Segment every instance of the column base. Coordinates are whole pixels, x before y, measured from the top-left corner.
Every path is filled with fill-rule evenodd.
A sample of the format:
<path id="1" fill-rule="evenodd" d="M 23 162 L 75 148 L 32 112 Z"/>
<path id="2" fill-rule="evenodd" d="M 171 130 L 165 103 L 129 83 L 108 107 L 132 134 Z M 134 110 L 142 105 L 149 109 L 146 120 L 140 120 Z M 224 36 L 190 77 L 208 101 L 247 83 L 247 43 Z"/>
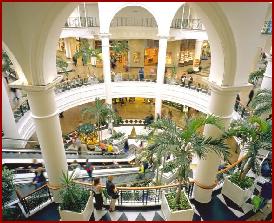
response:
<path id="1" fill-rule="evenodd" d="M 200 203 L 209 203 L 211 201 L 212 197 L 212 189 L 203 189 L 198 186 L 195 183 L 193 191 L 193 196 L 196 201 Z"/>

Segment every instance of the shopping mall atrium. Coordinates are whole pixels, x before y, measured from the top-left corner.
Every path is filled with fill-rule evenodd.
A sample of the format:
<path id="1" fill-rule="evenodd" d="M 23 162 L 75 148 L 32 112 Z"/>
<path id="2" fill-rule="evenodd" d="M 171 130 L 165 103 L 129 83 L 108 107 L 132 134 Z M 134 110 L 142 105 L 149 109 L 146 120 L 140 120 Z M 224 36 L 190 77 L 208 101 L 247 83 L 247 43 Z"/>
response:
<path id="1" fill-rule="evenodd" d="M 266 2 L 96 2 L 3 2 L 2 7 L 2 212 L 4 220 L 93 221 L 250 221 L 272 220 L 272 2 Z"/>

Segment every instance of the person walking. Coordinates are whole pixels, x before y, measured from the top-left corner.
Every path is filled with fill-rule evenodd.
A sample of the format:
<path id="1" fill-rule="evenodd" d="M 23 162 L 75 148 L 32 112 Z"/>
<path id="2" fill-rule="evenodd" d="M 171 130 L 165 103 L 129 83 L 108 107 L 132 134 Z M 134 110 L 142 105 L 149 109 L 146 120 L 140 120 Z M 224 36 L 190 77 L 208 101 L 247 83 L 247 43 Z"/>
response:
<path id="1" fill-rule="evenodd" d="M 126 154 L 129 150 L 129 147 L 128 140 L 127 138 L 124 144 L 124 151 Z"/>
<path id="2" fill-rule="evenodd" d="M 94 194 L 95 200 L 95 206 L 96 210 L 102 210 L 103 208 L 103 201 L 102 190 L 103 192 L 102 186 L 100 182 L 100 178 L 99 177 L 95 177 L 97 178 L 94 178 L 94 182 L 92 190 Z"/>
<path id="3" fill-rule="evenodd" d="M 142 67 L 139 69 L 138 75 L 139 73 L 139 80 L 142 81 L 144 80 L 144 71 Z"/>
<path id="4" fill-rule="evenodd" d="M 239 94 L 237 94 L 236 99 L 235 106 L 234 104 L 234 109 L 237 113 L 239 106 L 240 102 L 240 98 Z"/>
<path id="5" fill-rule="evenodd" d="M 94 168 L 91 162 L 88 161 L 88 159 L 86 159 L 86 163 L 85 168 L 87 172 L 90 179 L 91 181 L 93 178 L 92 176 Z"/>
<path id="6" fill-rule="evenodd" d="M 106 183 L 106 187 L 107 193 L 110 197 L 111 198 L 109 210 L 111 212 L 115 211 L 115 205 L 116 201 L 118 198 L 119 197 L 118 192 L 113 182 L 112 183 L 113 179 L 113 176 L 111 175 L 107 177 L 109 178 L 108 179 Z"/>
<path id="7" fill-rule="evenodd" d="M 35 190 L 36 189 L 42 186 L 46 183 L 46 179 L 44 175 L 44 169 L 42 167 L 38 167 L 35 173 L 35 177 L 33 179 L 32 184 L 36 185 L 35 186 Z"/>

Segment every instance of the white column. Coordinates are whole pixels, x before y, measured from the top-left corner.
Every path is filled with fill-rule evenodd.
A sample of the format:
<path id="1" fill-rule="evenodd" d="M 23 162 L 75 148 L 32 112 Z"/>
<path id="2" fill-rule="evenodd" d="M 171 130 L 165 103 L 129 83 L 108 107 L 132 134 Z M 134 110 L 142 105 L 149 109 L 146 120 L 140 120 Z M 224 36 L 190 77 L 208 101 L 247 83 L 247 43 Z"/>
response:
<path id="1" fill-rule="evenodd" d="M 51 88 L 46 86 L 46 87 L 42 89 L 36 86 L 30 87 L 26 89 L 29 101 L 30 108 L 31 112 L 31 116 L 34 120 L 36 131 L 37 136 L 40 146 L 44 162 L 50 185 L 57 187 L 61 185 L 62 172 L 66 172 L 68 170 L 61 129 L 58 112 L 56 104 L 54 89 L 52 84 Z M 57 193 L 56 194 L 54 190 L 53 195 L 56 203 L 59 201 Z"/>
<path id="2" fill-rule="evenodd" d="M 197 182 L 194 187 L 193 194 L 195 200 L 201 203 L 207 203 L 211 201 L 212 190 L 216 182 L 216 177 L 219 166 L 222 158 L 218 156 L 215 152 L 211 152 L 207 154 L 206 158 L 198 161 L 198 165 L 195 171 L 195 182 Z M 216 116 L 220 118 L 224 125 L 226 130 L 229 126 L 232 116 L 237 93 L 242 89 L 251 87 L 249 85 L 241 87 L 222 87 L 215 85 L 211 84 L 211 97 L 210 97 L 208 113 Z M 222 132 L 217 128 L 211 125 L 206 125 L 204 129 L 204 136 L 208 137 L 217 138 L 221 136 Z M 203 185 L 206 190 L 197 185 Z"/>
<path id="3" fill-rule="evenodd" d="M 155 105 L 155 117 L 156 119 L 158 113 L 161 117 L 161 108 L 162 104 L 161 93 L 161 89 L 164 82 L 165 66 L 166 60 L 167 42 L 168 36 L 159 36 L 159 48 L 158 57 L 157 76 L 156 88 Z"/>
<path id="4" fill-rule="evenodd" d="M 71 49 L 70 42 L 68 38 L 64 38 L 65 49 L 66 57 L 68 58 L 72 58 L 72 54 Z"/>
<path id="5" fill-rule="evenodd" d="M 13 112 L 10 103 L 7 90 L 6 82 L 2 77 L 2 129 L 4 133 L 4 138 L 20 139 L 21 138 L 19 134 L 17 126 L 15 121 Z M 2 143 L 2 145 L 14 147 L 20 147 L 20 141 L 8 140 L 3 140 Z"/>
<path id="6" fill-rule="evenodd" d="M 199 71 L 199 66 L 200 60 L 202 49 L 203 40 L 199 40 L 197 39 L 195 43 L 195 53 L 193 63 L 193 70 L 195 71 Z"/>
<path id="7" fill-rule="evenodd" d="M 272 89 L 272 51 L 270 55 L 267 55 L 267 61 L 268 61 L 265 73 L 264 72 L 264 76 L 261 84 L 261 89 Z"/>
<path id="8" fill-rule="evenodd" d="M 108 104 L 112 104 L 111 89 L 111 80 L 110 61 L 110 51 L 109 38 L 110 34 L 106 33 L 105 33 L 100 34 L 100 35 L 102 42 L 102 51 L 103 69 L 104 81 L 105 85 L 106 95 L 106 103 Z"/>

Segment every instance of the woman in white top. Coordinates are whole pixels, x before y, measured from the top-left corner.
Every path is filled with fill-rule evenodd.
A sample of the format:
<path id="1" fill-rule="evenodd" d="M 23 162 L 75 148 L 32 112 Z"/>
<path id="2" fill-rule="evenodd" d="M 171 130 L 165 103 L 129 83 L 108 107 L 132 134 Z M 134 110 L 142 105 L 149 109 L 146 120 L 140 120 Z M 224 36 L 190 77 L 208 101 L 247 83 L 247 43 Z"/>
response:
<path id="1" fill-rule="evenodd" d="M 98 177 L 94 178 L 94 184 L 92 189 L 94 194 L 95 200 L 95 206 L 96 210 L 102 210 L 103 206 L 103 199 L 102 192 L 103 188 L 102 190 L 102 185 L 100 183 L 100 179 L 101 178 Z"/>

